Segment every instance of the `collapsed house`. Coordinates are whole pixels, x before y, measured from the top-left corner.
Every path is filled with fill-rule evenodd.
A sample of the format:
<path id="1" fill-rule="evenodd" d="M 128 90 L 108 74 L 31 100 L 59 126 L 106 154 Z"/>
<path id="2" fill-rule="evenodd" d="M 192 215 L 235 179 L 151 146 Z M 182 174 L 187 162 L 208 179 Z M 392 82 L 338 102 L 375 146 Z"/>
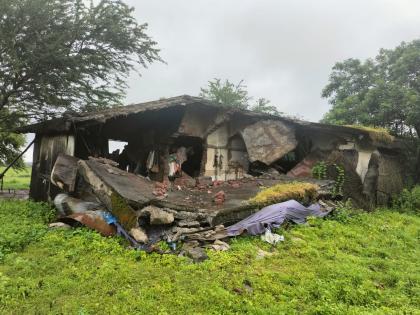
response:
<path id="1" fill-rule="evenodd" d="M 195 228 L 236 222 L 257 210 L 246 202 L 259 191 L 261 186 L 268 187 L 278 183 L 299 180 L 319 183 L 322 188 L 325 182 L 312 178 L 312 169 L 318 162 L 326 162 L 325 178 L 334 179 L 334 166 L 340 165 L 346 174 L 341 193 L 363 205 L 388 203 L 392 195 L 401 191 L 404 185 L 404 142 L 389 136 L 381 137 L 372 131 L 356 128 L 307 122 L 286 117 L 269 115 L 227 107 L 199 98 L 185 95 L 146 103 L 113 108 L 97 112 L 80 114 L 66 114 L 62 117 L 20 128 L 21 133 L 36 133 L 35 139 L 30 196 L 34 200 L 42 201 L 53 200 L 58 193 L 66 192 L 79 199 L 102 204 L 117 217 L 126 228 L 130 229 L 141 211 L 146 207 L 158 207 L 173 215 L 172 221 L 183 222 L 178 228 Z M 109 143 L 113 140 L 127 143 L 123 150 L 110 152 Z M 120 209 L 125 204 L 132 210 L 128 211 Z M 153 210 L 148 209 L 148 217 L 153 216 Z"/>

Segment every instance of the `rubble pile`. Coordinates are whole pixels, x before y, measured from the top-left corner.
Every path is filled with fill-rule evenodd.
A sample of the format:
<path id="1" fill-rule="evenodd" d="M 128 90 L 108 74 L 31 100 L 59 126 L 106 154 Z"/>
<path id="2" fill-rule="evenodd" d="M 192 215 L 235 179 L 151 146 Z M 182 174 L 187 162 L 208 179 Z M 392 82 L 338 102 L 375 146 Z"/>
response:
<path id="1" fill-rule="evenodd" d="M 213 242 L 210 248 L 217 250 L 227 250 L 230 246 L 220 240 L 228 237 L 225 225 L 235 223 L 259 210 L 252 203 L 246 202 L 259 191 L 262 186 L 273 185 L 281 182 L 282 178 L 246 178 L 228 181 L 212 181 L 210 177 L 201 177 L 194 179 L 186 176 L 169 183 L 156 182 L 144 177 L 118 169 L 113 161 L 102 158 L 93 158 L 82 160 L 60 155 L 53 170 L 52 182 L 61 192 L 53 199 L 60 216 L 59 221 L 67 225 L 83 225 L 96 230 L 105 236 L 119 234 L 125 237 L 137 248 L 149 249 L 156 243 L 162 240 L 172 245 L 181 240 L 188 243 L 182 252 L 197 262 L 203 258 L 202 251 L 192 245 Z M 323 188 L 330 184 L 325 182 Z"/>

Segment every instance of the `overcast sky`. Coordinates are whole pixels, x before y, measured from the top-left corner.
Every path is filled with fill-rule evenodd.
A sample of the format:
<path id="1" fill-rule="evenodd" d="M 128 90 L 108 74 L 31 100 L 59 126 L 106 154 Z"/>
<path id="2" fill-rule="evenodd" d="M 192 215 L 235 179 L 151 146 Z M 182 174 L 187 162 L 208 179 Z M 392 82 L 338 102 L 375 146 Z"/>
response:
<path id="1" fill-rule="evenodd" d="M 409 41 L 420 37 L 420 1 L 396 0 L 390 1 L 354 0 L 308 1 L 300 0 L 179 0 L 175 1 L 127 0 L 128 5 L 134 6 L 137 21 L 149 23 L 149 33 L 158 43 L 167 64 L 156 64 L 143 71 L 143 77 L 132 75 L 126 101 L 130 103 L 183 94 L 197 95 L 200 89 L 212 78 L 228 79 L 235 82 L 244 79 L 251 96 L 268 98 L 283 112 L 302 116 L 307 120 L 318 121 L 329 108 L 326 100 L 320 98 L 321 89 L 326 85 L 330 71 L 335 62 L 351 57 L 366 58 L 375 56 L 380 48 L 393 48 L 402 41 Z"/>
<path id="2" fill-rule="evenodd" d="M 420 37 L 420 0 L 293 0 L 287 1 L 275 0 L 125 0 L 135 8 L 135 16 L 139 22 L 149 24 L 148 33 L 156 41 L 167 64 L 153 64 L 147 69 L 141 70 L 142 76 L 134 74 L 130 77 L 126 100 L 128 104 L 185 94 L 198 95 L 200 88 L 206 86 L 208 80 L 215 78 L 229 79 L 234 82 L 244 79 L 251 97 L 266 97 L 283 112 L 313 121 L 319 120 L 329 107 L 326 100 L 320 98 L 321 89 L 326 85 L 330 71 L 335 62 L 350 58 L 366 58 L 375 56 L 380 48 L 393 48 L 402 41 L 409 41 Z M 26 159 L 31 160 L 30 152 Z"/>

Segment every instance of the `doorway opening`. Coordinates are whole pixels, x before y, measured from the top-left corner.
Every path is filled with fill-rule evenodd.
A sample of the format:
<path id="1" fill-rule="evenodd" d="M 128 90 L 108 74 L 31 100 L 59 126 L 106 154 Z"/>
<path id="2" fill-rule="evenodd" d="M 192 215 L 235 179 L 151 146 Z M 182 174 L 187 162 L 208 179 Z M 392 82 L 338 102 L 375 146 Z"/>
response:
<path id="1" fill-rule="evenodd" d="M 192 177 L 198 177 L 200 174 L 203 155 L 203 143 L 202 139 L 197 137 L 182 136 L 174 139 L 171 149 L 172 153 L 183 151 L 185 156 L 183 157 L 184 161 L 181 166 L 182 171 L 188 175 Z M 181 148 L 185 148 L 185 150 L 178 150 Z"/>

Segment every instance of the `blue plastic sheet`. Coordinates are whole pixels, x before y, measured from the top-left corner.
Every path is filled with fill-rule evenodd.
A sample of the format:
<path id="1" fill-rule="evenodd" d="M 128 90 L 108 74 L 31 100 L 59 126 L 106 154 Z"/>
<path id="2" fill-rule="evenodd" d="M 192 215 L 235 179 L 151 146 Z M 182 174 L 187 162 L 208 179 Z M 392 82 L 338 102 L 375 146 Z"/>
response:
<path id="1" fill-rule="evenodd" d="M 322 211 L 319 204 L 313 204 L 308 207 L 304 206 L 295 200 L 291 200 L 271 205 L 264 208 L 254 214 L 231 226 L 226 228 L 228 236 L 235 236 L 246 232 L 251 235 L 256 235 L 263 234 L 266 228 L 272 229 L 278 227 L 286 221 L 291 221 L 298 224 L 303 224 L 306 222 L 306 218 L 310 216 L 319 217 L 324 217 L 330 212 L 326 211 Z"/>

